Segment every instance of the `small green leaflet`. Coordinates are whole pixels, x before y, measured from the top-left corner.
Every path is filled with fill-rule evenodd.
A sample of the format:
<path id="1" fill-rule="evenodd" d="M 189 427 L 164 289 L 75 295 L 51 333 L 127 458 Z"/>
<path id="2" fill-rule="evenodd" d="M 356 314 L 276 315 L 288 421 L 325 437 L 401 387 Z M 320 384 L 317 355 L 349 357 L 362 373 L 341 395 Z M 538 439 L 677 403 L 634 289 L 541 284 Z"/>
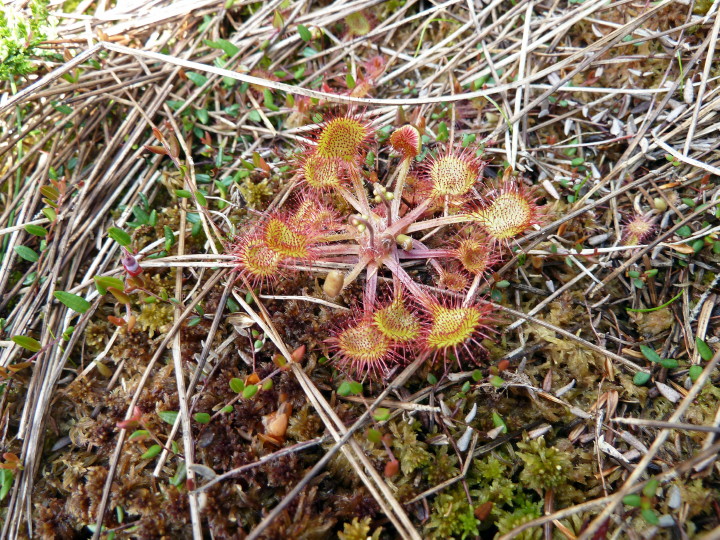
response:
<path id="1" fill-rule="evenodd" d="M 187 72 L 186 74 L 188 79 L 192 81 L 195 85 L 200 86 L 204 85 L 207 81 L 208 79 L 204 75 L 194 72 Z"/>
<path id="2" fill-rule="evenodd" d="M 230 42 L 223 39 L 219 39 L 215 41 L 204 40 L 205 44 L 213 48 L 221 49 L 225 54 L 229 56 L 233 56 L 241 50 L 237 46 Z"/>
<path id="3" fill-rule="evenodd" d="M 14 251 L 16 252 L 18 256 L 25 260 L 33 263 L 38 261 L 39 255 L 32 249 L 26 246 L 19 245 L 14 247 Z"/>
<path id="4" fill-rule="evenodd" d="M 194 418 L 197 422 L 201 424 L 205 424 L 209 423 L 211 418 L 209 414 L 207 413 L 195 413 Z"/>
<path id="5" fill-rule="evenodd" d="M 160 445 L 156 444 L 148 448 L 148 449 L 143 455 L 142 453 L 141 459 L 151 459 L 155 457 L 161 452 L 162 448 Z"/>
<path id="6" fill-rule="evenodd" d="M 114 227 L 108 228 L 108 236 L 119 244 L 124 247 L 129 247 L 131 243 L 131 239 L 130 235 L 121 229 Z"/>
<path id="7" fill-rule="evenodd" d="M 90 302 L 79 296 L 65 291 L 55 291 L 53 294 L 56 299 L 72 310 L 81 313 L 85 313 L 91 306 Z"/>
<path id="8" fill-rule="evenodd" d="M 169 424 L 173 425 L 175 423 L 176 419 L 179 414 L 177 411 L 159 411 L 158 414 L 162 420 Z"/>
<path id="9" fill-rule="evenodd" d="M 661 363 L 662 359 L 655 350 L 645 345 L 641 345 L 640 348 L 642 353 L 649 361 L 654 362 Z"/>
<path id="10" fill-rule="evenodd" d="M 298 25 L 297 30 L 298 28 L 298 33 L 302 40 L 306 42 L 310 41 L 312 37 L 311 33 L 307 27 L 303 25 Z"/>
<path id="11" fill-rule="evenodd" d="M 701 339 L 696 337 L 696 345 L 698 352 L 703 360 L 707 361 L 711 360 L 714 354 L 713 350 Z"/>
<path id="12" fill-rule="evenodd" d="M 48 234 L 48 231 L 44 228 L 40 226 L 36 225 L 29 224 L 24 226 L 25 231 L 35 236 L 44 237 Z"/>
<path id="13" fill-rule="evenodd" d="M 41 345 L 38 341 L 33 338 L 26 336 L 18 335 L 11 338 L 13 342 L 19 346 L 32 352 L 37 352 L 41 350 Z"/>
<path id="14" fill-rule="evenodd" d="M 13 471 L 6 469 L 0 469 L 0 501 L 4 500 L 11 488 L 13 483 L 14 478 Z"/>
<path id="15" fill-rule="evenodd" d="M 232 378 L 229 383 L 231 390 L 237 393 L 241 393 L 244 389 L 245 387 L 244 383 L 241 379 L 237 378 Z"/>
<path id="16" fill-rule="evenodd" d="M 107 293 L 108 287 L 112 287 L 120 291 L 124 291 L 124 284 L 122 280 L 118 278 L 110 276 L 94 276 L 95 283 L 99 294 L 103 295 Z"/>

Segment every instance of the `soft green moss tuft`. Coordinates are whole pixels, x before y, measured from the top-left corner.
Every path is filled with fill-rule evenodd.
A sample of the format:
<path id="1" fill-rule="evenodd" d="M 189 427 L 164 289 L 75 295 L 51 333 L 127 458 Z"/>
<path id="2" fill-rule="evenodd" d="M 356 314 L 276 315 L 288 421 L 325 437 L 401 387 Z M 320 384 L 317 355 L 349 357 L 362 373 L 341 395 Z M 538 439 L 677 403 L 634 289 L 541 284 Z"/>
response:
<path id="1" fill-rule="evenodd" d="M 474 537 L 478 535 L 478 520 L 474 517 L 473 509 L 468 502 L 466 494 L 461 486 L 454 487 L 438 495 L 434 501 L 430 519 L 425 527 L 426 538 L 437 539 L 445 539 L 453 537 L 461 538 Z"/>
<path id="2" fill-rule="evenodd" d="M 459 470 L 457 466 L 457 458 L 453 453 L 449 453 L 449 446 L 443 445 L 437 449 L 435 456 L 429 465 L 427 477 L 430 484 L 435 485 L 454 477 L 459 474 Z"/>
<path id="3" fill-rule="evenodd" d="M 498 530 L 498 536 L 503 535 L 524 524 L 541 516 L 541 503 L 526 502 L 510 512 L 503 512 L 496 523 Z M 514 537 L 520 540 L 540 540 L 543 536 L 542 527 L 535 527 L 526 530 Z"/>
<path id="4" fill-rule="evenodd" d="M 153 303 L 151 304 L 143 304 L 141 308 L 141 312 L 137 319 L 138 326 L 143 330 L 148 332 L 149 337 L 153 337 L 156 332 L 167 332 L 172 324 L 173 320 L 173 313 L 174 309 L 172 305 L 168 304 Z"/>
<path id="5" fill-rule="evenodd" d="M 427 444 L 417 440 L 416 430 L 418 426 L 418 423 L 409 424 L 402 421 L 389 424 L 393 437 L 393 451 L 400 462 L 401 466 L 401 470 L 404 475 L 408 475 L 418 468 L 428 465 L 432 459 L 432 455 L 426 450 Z"/>
<path id="6" fill-rule="evenodd" d="M 533 489 L 542 490 L 559 486 L 566 482 L 568 473 L 571 467 L 570 456 L 566 453 L 552 447 L 547 447 L 543 436 L 533 441 L 517 443 L 518 448 L 525 451 L 516 453 L 524 462 L 525 466 L 520 476 L 520 481 L 525 485 Z"/>
<path id="7" fill-rule="evenodd" d="M 345 523 L 343 526 L 343 531 L 338 533 L 339 540 L 379 540 L 382 531 L 382 527 L 378 527 L 370 536 L 370 528 L 371 518 L 366 517 L 360 520 L 354 517 L 351 523 Z"/>
<path id="8" fill-rule="evenodd" d="M 264 179 L 257 183 L 255 183 L 248 177 L 238 189 L 244 198 L 247 204 L 251 208 L 258 208 L 262 207 L 265 199 L 273 195 L 273 191 L 268 184 L 268 180 Z"/>

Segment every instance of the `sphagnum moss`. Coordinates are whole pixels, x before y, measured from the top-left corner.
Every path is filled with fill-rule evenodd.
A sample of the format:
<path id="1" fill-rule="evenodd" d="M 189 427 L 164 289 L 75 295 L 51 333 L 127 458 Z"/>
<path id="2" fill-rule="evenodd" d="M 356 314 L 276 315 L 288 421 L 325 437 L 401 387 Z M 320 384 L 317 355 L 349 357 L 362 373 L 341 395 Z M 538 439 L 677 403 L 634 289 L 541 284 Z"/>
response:
<path id="1" fill-rule="evenodd" d="M 522 451 L 516 453 L 524 461 L 524 467 L 520 477 L 523 484 L 533 489 L 542 490 L 555 488 L 567 481 L 567 477 L 571 464 L 569 456 L 564 452 L 552 447 L 547 447 L 544 437 L 527 442 L 520 442 L 516 444 Z"/>

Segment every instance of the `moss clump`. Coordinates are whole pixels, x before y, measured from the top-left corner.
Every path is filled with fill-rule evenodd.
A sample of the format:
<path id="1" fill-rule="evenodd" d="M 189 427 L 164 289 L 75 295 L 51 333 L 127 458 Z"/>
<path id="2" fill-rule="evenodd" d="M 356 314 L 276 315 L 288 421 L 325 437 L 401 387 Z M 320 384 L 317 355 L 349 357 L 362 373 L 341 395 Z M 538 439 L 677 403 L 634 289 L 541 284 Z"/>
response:
<path id="1" fill-rule="evenodd" d="M 96 351 L 102 350 L 105 345 L 106 339 L 108 335 L 108 326 L 106 322 L 103 321 L 99 322 L 91 322 L 87 325 L 85 333 L 85 341 L 88 346 L 89 347 Z"/>
<path id="2" fill-rule="evenodd" d="M 502 513 L 496 523 L 498 531 L 498 536 L 503 535 L 524 524 L 541 516 L 541 502 L 525 502 L 511 511 Z M 542 527 L 534 527 L 525 531 L 514 537 L 521 540 L 540 540 L 543 536 Z"/>
<path id="3" fill-rule="evenodd" d="M 478 521 L 468 500 L 462 486 L 456 486 L 436 496 L 430 519 L 425 527 L 426 538 L 441 539 L 456 537 L 464 539 L 468 537 L 475 537 L 479 534 L 478 527 Z"/>
<path id="4" fill-rule="evenodd" d="M 473 467 L 470 472 L 470 480 L 475 489 L 472 491 L 477 495 L 479 502 L 492 502 L 496 508 L 505 504 L 510 504 L 514 497 L 517 484 L 512 480 L 508 465 L 492 455 L 484 460 L 474 460 Z"/>
<path id="5" fill-rule="evenodd" d="M 323 425 L 321 419 L 310 410 L 309 404 L 306 404 L 289 419 L 289 426 L 287 430 L 287 435 L 299 442 L 308 440 L 314 438 L 322 431 Z"/>
<path id="6" fill-rule="evenodd" d="M 547 448 L 544 437 L 528 442 L 521 442 L 516 446 L 525 451 L 516 453 L 522 459 L 525 465 L 520 477 L 521 482 L 528 487 L 540 491 L 557 487 L 566 482 L 571 465 L 570 458 L 568 454 L 553 447 Z"/>
<path id="7" fill-rule="evenodd" d="M 253 182 L 248 176 L 239 188 L 239 190 L 247 204 L 251 208 L 262 208 L 265 199 L 273 195 L 273 191 L 268 184 L 268 179 L 264 179 L 257 183 Z"/>
<path id="8" fill-rule="evenodd" d="M 345 523 L 343 526 L 343 531 L 338 533 L 339 540 L 379 540 L 382 531 L 382 527 L 378 527 L 370 536 L 370 526 L 371 520 L 368 516 L 360 520 L 354 517 L 351 523 Z"/>
<path id="9" fill-rule="evenodd" d="M 152 338 L 156 332 L 164 333 L 168 331 L 173 321 L 173 306 L 166 304 L 153 303 L 142 305 L 140 314 L 137 318 L 137 324 L 143 331 L 147 331 L 148 335 Z"/>
<path id="10" fill-rule="evenodd" d="M 393 437 L 393 451 L 400 462 L 401 466 L 401 470 L 404 475 L 408 475 L 418 468 L 428 465 L 432 459 L 432 455 L 426 450 L 427 444 L 417 440 L 416 429 L 420 426 L 417 422 L 410 424 L 401 421 L 389 424 Z"/>
<path id="11" fill-rule="evenodd" d="M 712 490 L 704 486 L 702 479 L 695 479 L 679 485 L 682 496 L 682 501 L 686 503 L 689 509 L 688 518 L 690 518 L 709 512 L 710 508 L 709 503 L 712 499 L 713 495 Z"/>
<path id="12" fill-rule="evenodd" d="M 458 475 L 459 471 L 457 465 L 457 457 L 453 454 L 449 454 L 449 446 L 444 445 L 438 448 L 434 457 L 427 469 L 427 473 L 428 482 L 432 485 L 438 484 Z"/>

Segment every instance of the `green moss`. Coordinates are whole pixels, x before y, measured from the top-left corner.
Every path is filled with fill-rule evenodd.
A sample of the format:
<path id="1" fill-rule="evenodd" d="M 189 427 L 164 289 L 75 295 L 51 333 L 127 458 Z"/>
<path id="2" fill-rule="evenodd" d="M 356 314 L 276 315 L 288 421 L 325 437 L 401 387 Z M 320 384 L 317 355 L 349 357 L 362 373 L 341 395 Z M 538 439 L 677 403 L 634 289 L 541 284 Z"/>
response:
<path id="1" fill-rule="evenodd" d="M 427 477 L 430 485 L 435 485 L 454 477 L 459 474 L 459 470 L 457 466 L 457 456 L 449 453 L 449 446 L 443 445 L 437 449 L 434 458 L 428 466 L 428 472 Z"/>
<path id="2" fill-rule="evenodd" d="M 706 384 L 702 389 L 699 395 L 690 407 L 685 415 L 685 419 L 687 422 L 699 425 L 712 425 L 717 411 L 718 402 L 720 399 L 720 388 L 710 384 Z M 705 439 L 707 434 L 700 432 L 694 432 L 687 435 L 700 445 Z"/>
<path id="3" fill-rule="evenodd" d="M 541 503 L 526 502 L 509 512 L 504 512 L 498 519 L 496 523 L 498 531 L 498 536 L 503 535 L 524 524 L 541 516 Z M 525 531 L 514 537 L 521 540 L 540 540 L 543 536 L 542 527 L 534 527 Z"/>
<path id="4" fill-rule="evenodd" d="M 240 192 L 244 198 L 247 204 L 251 208 L 259 208 L 263 206 L 264 199 L 273 195 L 273 190 L 269 187 L 267 178 L 255 184 L 248 176 L 239 188 Z"/>
<path id="5" fill-rule="evenodd" d="M 706 512 L 710 512 L 710 507 L 709 503 L 715 495 L 711 489 L 704 486 L 702 479 L 695 479 L 679 485 L 683 502 L 687 504 L 689 511 L 688 517 L 691 518 Z"/>
<path id="6" fill-rule="evenodd" d="M 151 304 L 143 304 L 141 308 L 141 312 L 137 319 L 137 323 L 140 328 L 148 332 L 149 337 L 153 337 L 156 332 L 166 332 L 170 327 L 173 321 L 173 307 L 168 304 L 153 303 Z"/>
<path id="7" fill-rule="evenodd" d="M 382 531 L 382 527 L 378 527 L 370 536 L 370 528 L 371 518 L 367 517 L 360 520 L 354 517 L 351 523 L 345 523 L 343 526 L 343 531 L 338 533 L 339 540 L 378 540 Z"/>
<path id="8" fill-rule="evenodd" d="M 507 476 L 508 465 L 491 455 L 484 460 L 475 460 L 474 466 L 479 477 L 483 479 L 491 480 L 503 478 Z"/>
<path id="9" fill-rule="evenodd" d="M 566 482 L 571 465 L 569 454 L 552 447 L 547 447 L 543 436 L 539 438 L 528 442 L 521 442 L 516 446 L 525 452 L 516 453 L 524 462 L 524 468 L 520 476 L 520 480 L 523 484 L 539 491 L 559 486 Z"/>
<path id="10" fill-rule="evenodd" d="M 15 6 L 0 9 L 0 80 L 11 80 L 18 76 L 24 76 L 36 70 L 36 57 L 45 54 L 37 46 L 45 40 L 50 29 L 48 25 L 48 8 L 49 0 L 34 0 L 29 3 L 30 15 L 27 19 Z"/>
<path id="11" fill-rule="evenodd" d="M 498 459 L 494 456 L 490 456 L 482 460 L 478 459 L 474 461 L 473 466 L 470 470 L 469 481 L 473 488 L 473 496 L 477 498 L 480 503 L 487 502 L 492 502 L 497 508 L 505 504 L 511 503 L 519 486 L 512 480 L 508 465 Z"/>
<path id="12" fill-rule="evenodd" d="M 695 0 L 693 7 L 693 13 L 697 15 L 706 15 L 710 9 L 714 1 L 715 0 Z"/>
<path id="13" fill-rule="evenodd" d="M 478 520 L 474 517 L 473 509 L 467 501 L 467 497 L 462 487 L 458 485 L 438 495 L 433 503 L 430 519 L 425 527 L 426 538 L 439 539 L 445 539 L 454 537 L 463 538 L 478 536 Z"/>
<path id="14" fill-rule="evenodd" d="M 85 333 L 85 343 L 91 348 L 98 351 L 103 349 L 108 335 L 108 327 L 107 322 L 101 321 L 99 322 L 91 322 L 87 325 Z"/>
<path id="15" fill-rule="evenodd" d="M 416 430 L 419 426 L 418 422 L 411 424 L 401 421 L 389 424 L 393 437 L 393 441 L 392 445 L 396 458 L 400 461 L 402 474 L 408 475 L 418 468 L 429 464 L 432 459 L 432 455 L 426 450 L 427 446 L 426 444 L 417 440 Z"/>
<path id="16" fill-rule="evenodd" d="M 473 495 L 476 496 L 480 503 L 487 502 L 491 502 L 497 507 L 502 505 L 511 503 L 516 494 L 516 490 L 520 488 L 511 478 L 499 478 L 480 488 L 473 491 Z"/>

